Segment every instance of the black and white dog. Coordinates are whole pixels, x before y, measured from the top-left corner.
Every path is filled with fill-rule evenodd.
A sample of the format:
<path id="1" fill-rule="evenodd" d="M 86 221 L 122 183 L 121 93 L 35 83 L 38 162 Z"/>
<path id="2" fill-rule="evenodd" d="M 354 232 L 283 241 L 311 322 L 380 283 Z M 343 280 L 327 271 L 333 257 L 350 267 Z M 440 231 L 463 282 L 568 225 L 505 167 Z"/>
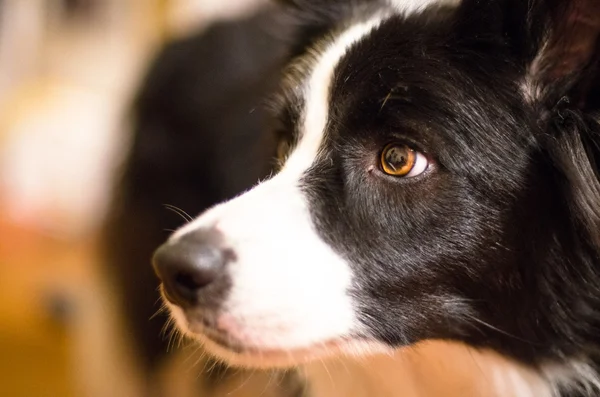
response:
<path id="1" fill-rule="evenodd" d="M 200 339 L 212 353 L 233 365 L 256 367 L 303 366 L 332 355 L 351 360 L 386 355 L 424 340 L 449 340 L 500 353 L 513 363 L 519 387 L 496 395 L 541 396 L 600 396 L 600 187 L 598 163 L 600 159 L 600 0 L 466 0 L 457 5 L 413 1 L 355 0 L 287 0 L 305 23 L 295 48 L 301 54 L 290 65 L 275 106 L 280 126 L 282 163 L 279 173 L 239 197 L 214 207 L 176 232 L 155 254 L 154 265 L 177 325 L 187 334 Z M 365 396 L 394 395 L 394 379 L 376 380 Z M 344 378 L 332 380 L 347 385 L 359 380 L 349 369 Z M 326 395 L 313 387 L 311 396 Z"/>

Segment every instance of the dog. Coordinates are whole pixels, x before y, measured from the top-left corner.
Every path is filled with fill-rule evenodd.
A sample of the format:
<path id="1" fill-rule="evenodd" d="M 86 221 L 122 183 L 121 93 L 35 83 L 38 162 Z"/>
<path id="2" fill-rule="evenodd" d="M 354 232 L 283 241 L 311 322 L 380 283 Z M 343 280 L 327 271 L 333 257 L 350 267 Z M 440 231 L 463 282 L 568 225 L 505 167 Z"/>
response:
<path id="1" fill-rule="evenodd" d="M 305 368 L 306 396 L 393 396 L 399 389 L 394 356 L 423 341 L 446 340 L 497 353 L 505 360 L 493 396 L 600 396 L 600 168 L 600 10 L 596 0 L 464 0 L 459 4 L 408 1 L 358 0 L 286 0 L 286 4 L 300 19 L 291 61 L 273 103 L 281 164 L 277 174 L 236 198 L 215 206 L 175 232 L 156 252 L 152 261 L 166 302 L 179 329 L 229 365 L 253 368 Z M 311 364 L 332 357 L 342 361 L 348 370 L 330 374 L 342 392 L 328 391 L 318 385 Z"/>

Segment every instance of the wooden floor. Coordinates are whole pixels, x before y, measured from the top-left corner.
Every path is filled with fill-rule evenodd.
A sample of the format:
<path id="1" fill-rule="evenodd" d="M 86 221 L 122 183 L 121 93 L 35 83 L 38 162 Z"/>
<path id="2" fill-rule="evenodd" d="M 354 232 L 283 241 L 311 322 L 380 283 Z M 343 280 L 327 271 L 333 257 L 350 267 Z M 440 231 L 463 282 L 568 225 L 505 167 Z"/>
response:
<path id="1" fill-rule="evenodd" d="M 0 216 L 0 395 L 14 397 L 67 397 L 74 396 L 71 379 L 71 369 L 68 319 L 69 309 L 65 299 L 68 288 L 61 287 L 74 282 L 82 275 L 84 251 L 83 245 L 69 243 L 9 223 Z"/>

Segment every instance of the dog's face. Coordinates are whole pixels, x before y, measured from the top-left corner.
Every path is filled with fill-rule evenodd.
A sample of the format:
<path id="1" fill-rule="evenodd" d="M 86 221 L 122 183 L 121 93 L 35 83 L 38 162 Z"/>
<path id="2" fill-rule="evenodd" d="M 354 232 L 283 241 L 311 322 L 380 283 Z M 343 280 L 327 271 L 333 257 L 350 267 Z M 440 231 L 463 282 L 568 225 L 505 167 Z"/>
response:
<path id="1" fill-rule="evenodd" d="M 548 120 L 554 116 L 544 105 L 557 95 L 533 76 L 531 65 L 540 59 L 537 52 L 514 47 L 503 26 L 492 27 L 499 2 L 473 2 L 457 8 L 402 8 L 369 2 L 339 6 L 339 20 L 330 21 L 330 33 L 317 35 L 301 58 L 292 64 L 277 106 L 285 150 L 280 172 L 241 196 L 213 208 L 175 233 L 156 254 L 155 264 L 176 321 L 182 329 L 204 340 L 211 351 L 235 364 L 268 366 L 295 364 L 340 351 L 351 354 L 388 350 L 427 339 L 446 338 L 501 349 L 528 360 L 535 350 L 528 341 L 543 341 L 556 335 L 543 327 L 551 324 L 546 300 L 555 294 L 553 280 L 539 280 L 556 276 L 546 270 L 571 251 L 564 243 L 577 227 L 559 169 L 545 144 Z M 481 16 L 481 22 L 473 23 L 473 15 Z"/>

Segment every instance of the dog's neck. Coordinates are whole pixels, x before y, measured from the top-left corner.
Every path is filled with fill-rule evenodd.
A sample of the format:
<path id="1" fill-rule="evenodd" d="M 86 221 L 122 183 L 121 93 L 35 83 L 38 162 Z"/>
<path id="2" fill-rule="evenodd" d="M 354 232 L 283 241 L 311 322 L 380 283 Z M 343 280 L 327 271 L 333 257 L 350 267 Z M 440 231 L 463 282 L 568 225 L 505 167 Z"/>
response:
<path id="1" fill-rule="evenodd" d="M 552 391 L 548 384 L 533 371 L 492 353 L 478 352 L 463 346 L 435 343 L 414 348 L 400 350 L 389 356 L 375 356 L 363 359 L 343 358 L 313 363 L 303 368 L 308 387 L 306 397 L 389 397 L 420 397 L 429 396 L 462 397 L 467 396 L 490 397 L 551 397 Z"/>

